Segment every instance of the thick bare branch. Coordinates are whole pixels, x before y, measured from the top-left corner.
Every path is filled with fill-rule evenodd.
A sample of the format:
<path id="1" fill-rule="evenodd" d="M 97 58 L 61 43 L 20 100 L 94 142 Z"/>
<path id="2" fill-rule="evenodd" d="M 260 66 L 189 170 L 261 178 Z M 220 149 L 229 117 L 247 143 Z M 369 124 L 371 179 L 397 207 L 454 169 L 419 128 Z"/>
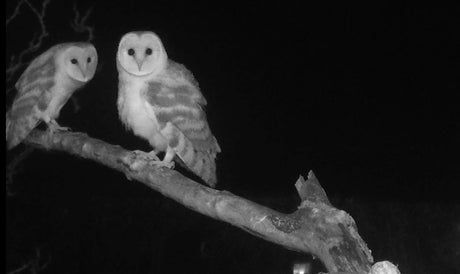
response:
<path id="1" fill-rule="evenodd" d="M 297 184 L 302 196 L 302 203 L 296 211 L 290 214 L 284 214 L 237 196 L 229 192 L 212 189 L 188 179 L 176 171 L 165 168 L 157 168 L 147 164 L 138 170 L 130 169 L 134 161 L 138 161 L 132 152 L 128 151 L 117 145 L 111 145 L 99 140 L 91 138 L 82 133 L 58 132 L 52 135 L 42 131 L 35 130 L 26 140 L 28 144 L 41 149 L 63 151 L 81 157 L 93 160 L 109 167 L 123 172 L 128 178 L 136 180 L 191 209 L 218 220 L 227 222 L 263 239 L 285 246 L 286 248 L 312 254 L 319 258 L 330 272 L 343 272 L 368 273 L 373 260 L 369 250 L 359 235 L 354 221 L 347 213 L 332 207 L 322 193 L 324 192 L 312 172 L 307 180 L 300 178 Z M 309 189 L 313 189 L 311 197 L 307 194 Z"/>

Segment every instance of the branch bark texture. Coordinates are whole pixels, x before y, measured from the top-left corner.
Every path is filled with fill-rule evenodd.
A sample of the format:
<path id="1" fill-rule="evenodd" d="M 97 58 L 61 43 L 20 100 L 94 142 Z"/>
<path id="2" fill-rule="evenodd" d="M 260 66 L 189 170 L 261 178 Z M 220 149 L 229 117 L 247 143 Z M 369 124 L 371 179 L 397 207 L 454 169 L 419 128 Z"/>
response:
<path id="1" fill-rule="evenodd" d="M 373 260 L 370 251 L 359 235 L 354 220 L 345 212 L 332 207 L 327 198 L 326 194 L 311 171 L 306 181 L 301 176 L 296 184 L 302 202 L 296 211 L 290 214 L 284 214 L 260 205 L 226 191 L 221 191 L 209 188 L 183 176 L 179 172 L 163 167 L 156 167 L 148 165 L 136 170 L 130 168 L 133 161 L 133 153 L 117 145 L 113 145 L 90 137 L 83 133 L 57 132 L 51 135 L 47 132 L 34 130 L 26 140 L 28 144 L 40 149 L 64 151 L 74 155 L 92 160 L 124 173 L 129 179 L 138 181 L 191 209 L 215 219 L 229 223 L 263 239 L 279 244 L 289 249 L 312 254 L 321 260 L 330 272 L 368 273 Z"/>

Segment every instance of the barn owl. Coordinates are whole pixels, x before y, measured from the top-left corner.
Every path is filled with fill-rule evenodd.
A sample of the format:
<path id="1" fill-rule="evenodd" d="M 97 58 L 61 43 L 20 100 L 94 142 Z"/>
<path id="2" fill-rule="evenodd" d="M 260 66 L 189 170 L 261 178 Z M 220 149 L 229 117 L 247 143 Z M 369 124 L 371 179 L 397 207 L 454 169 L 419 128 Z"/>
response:
<path id="1" fill-rule="evenodd" d="M 132 130 L 134 134 L 147 140 L 154 149 L 149 154 L 152 163 L 170 167 L 174 164 L 173 159 L 187 168 L 200 177 L 208 185 L 214 187 L 217 181 L 215 160 L 216 156 L 221 150 L 209 127 L 204 110 L 206 102 L 192 74 L 182 65 L 169 60 L 166 52 L 160 39 L 154 32 L 131 32 L 124 35 L 120 41 L 117 54 L 117 67 L 119 74 L 118 110 L 120 119 L 126 128 Z M 159 160 L 155 155 L 161 151 L 165 152 L 164 160 Z"/>
<path id="2" fill-rule="evenodd" d="M 6 115 L 6 132 L 7 148 L 11 149 L 23 141 L 32 130 L 42 121 L 46 123 L 50 133 L 59 130 L 64 130 L 68 128 L 59 126 L 55 119 L 59 116 L 60 111 L 75 90 L 81 87 L 87 82 L 93 78 L 97 64 L 97 52 L 93 45 L 86 43 L 63 43 L 52 47 L 33 60 L 20 77 L 15 86 L 18 91 L 10 109 Z"/>

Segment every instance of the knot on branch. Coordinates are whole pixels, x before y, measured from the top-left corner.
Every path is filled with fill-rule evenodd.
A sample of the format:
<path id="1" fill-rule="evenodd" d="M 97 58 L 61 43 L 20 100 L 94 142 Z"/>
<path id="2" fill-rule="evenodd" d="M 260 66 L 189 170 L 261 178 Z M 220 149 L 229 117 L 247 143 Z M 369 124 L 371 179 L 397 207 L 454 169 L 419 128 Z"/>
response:
<path id="1" fill-rule="evenodd" d="M 316 203 L 323 203 L 331 207 L 331 205 L 327 197 L 326 193 L 319 183 L 319 182 L 313 172 L 314 171 L 309 171 L 308 176 L 306 181 L 301 175 L 295 184 L 298 193 L 301 199 L 301 204 L 298 208 L 303 208 L 306 201 Z"/>

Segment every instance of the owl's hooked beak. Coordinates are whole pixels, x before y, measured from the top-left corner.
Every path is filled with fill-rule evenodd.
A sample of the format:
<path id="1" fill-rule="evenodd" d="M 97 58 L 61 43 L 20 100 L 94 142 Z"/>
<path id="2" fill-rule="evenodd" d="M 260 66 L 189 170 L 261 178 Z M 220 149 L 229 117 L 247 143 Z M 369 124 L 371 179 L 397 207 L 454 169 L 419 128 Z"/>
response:
<path id="1" fill-rule="evenodd" d="M 81 71 L 82 79 L 85 83 L 87 80 L 88 80 L 86 74 L 85 76 L 86 67 L 85 69 L 81 69 L 81 67 L 79 67 L 80 73 Z"/>
<path id="2" fill-rule="evenodd" d="M 136 62 L 138 66 L 138 69 L 140 72 L 143 64 L 143 61 L 145 60 L 136 58 Z"/>

